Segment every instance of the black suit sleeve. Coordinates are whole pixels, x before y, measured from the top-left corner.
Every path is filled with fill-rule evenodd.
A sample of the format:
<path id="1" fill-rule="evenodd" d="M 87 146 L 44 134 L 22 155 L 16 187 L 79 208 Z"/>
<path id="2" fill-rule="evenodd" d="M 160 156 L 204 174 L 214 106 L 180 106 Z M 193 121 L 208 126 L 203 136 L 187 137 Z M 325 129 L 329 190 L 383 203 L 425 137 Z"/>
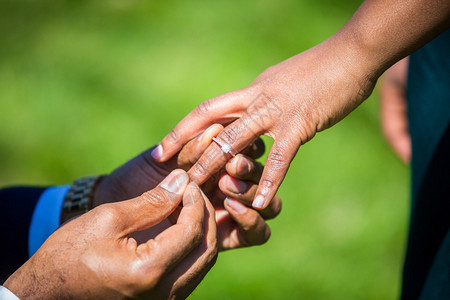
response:
<path id="1" fill-rule="evenodd" d="M 0 189 L 0 239 L 1 243 L 0 250 L 0 283 L 2 283 L 28 259 L 28 233 L 34 209 L 41 194 L 47 188 L 41 187 L 13 187 L 11 188 Z"/>

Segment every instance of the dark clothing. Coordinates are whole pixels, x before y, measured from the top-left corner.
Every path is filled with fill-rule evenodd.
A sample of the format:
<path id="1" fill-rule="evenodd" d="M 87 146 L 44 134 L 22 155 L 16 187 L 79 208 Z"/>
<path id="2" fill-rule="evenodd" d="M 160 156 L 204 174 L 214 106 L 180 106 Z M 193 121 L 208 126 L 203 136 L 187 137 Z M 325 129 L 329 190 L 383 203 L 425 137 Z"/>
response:
<path id="1" fill-rule="evenodd" d="M 402 299 L 450 299 L 450 196 L 447 188 L 450 184 L 450 29 L 414 53 L 410 56 L 407 92 L 409 124 L 412 142 L 412 164 L 411 215 L 408 242 L 403 274 Z"/>
<path id="2" fill-rule="evenodd" d="M 0 285 L 26 261 L 28 260 L 28 233 L 34 209 L 39 198 L 45 188 L 21 187 L 15 188 L 0 189 L 0 239 L 1 243 L 0 250 Z"/>

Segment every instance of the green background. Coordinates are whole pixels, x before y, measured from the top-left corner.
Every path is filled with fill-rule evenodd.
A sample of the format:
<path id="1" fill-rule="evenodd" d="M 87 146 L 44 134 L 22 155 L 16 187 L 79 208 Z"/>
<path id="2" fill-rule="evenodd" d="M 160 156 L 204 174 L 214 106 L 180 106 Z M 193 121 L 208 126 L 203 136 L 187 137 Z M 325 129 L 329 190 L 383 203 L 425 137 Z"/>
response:
<path id="1" fill-rule="evenodd" d="M 81 176 L 108 172 L 143 150 L 155 144 L 185 115 L 201 101 L 228 91 L 244 87 L 266 68 L 315 45 L 336 32 L 350 17 L 359 5 L 358 1 L 327 0 L 255 1 L 136 1 L 132 0 L 50 1 L 3 0 L 0 6 L 0 185 L 22 184 L 47 185 L 68 183 Z M 262 246 L 221 253 L 216 265 L 193 294 L 192 299 L 392 299 L 398 297 L 408 215 L 409 171 L 391 152 L 380 131 L 376 93 L 340 124 L 320 134 L 300 150 L 280 191 L 283 201 L 283 211 L 277 219 L 270 221 L 272 236 L 268 243 Z"/>

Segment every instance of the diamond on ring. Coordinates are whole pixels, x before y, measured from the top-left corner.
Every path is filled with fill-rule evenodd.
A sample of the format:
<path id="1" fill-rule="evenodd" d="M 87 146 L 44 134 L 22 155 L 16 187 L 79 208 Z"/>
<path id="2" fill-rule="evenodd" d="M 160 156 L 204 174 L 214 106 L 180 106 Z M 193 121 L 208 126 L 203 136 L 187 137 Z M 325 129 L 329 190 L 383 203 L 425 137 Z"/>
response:
<path id="1" fill-rule="evenodd" d="M 228 153 L 232 155 L 233 157 L 236 156 L 231 150 L 231 146 L 229 144 L 220 142 L 217 138 L 214 137 L 212 138 L 214 142 L 215 142 L 220 146 L 222 151 L 227 154 Z"/>

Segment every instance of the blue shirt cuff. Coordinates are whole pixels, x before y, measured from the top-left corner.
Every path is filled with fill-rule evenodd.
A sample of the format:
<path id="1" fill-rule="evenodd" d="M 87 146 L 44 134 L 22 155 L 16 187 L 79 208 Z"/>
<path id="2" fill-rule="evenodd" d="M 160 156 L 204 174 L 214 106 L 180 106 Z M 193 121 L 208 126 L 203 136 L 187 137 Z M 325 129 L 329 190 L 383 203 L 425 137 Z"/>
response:
<path id="1" fill-rule="evenodd" d="M 41 195 L 37 203 L 33 213 L 29 230 L 28 241 L 28 252 L 30 257 L 36 252 L 45 241 L 60 225 L 60 216 L 64 200 L 65 197 L 71 185 L 66 185 L 64 186 L 58 186 L 47 188 Z"/>

